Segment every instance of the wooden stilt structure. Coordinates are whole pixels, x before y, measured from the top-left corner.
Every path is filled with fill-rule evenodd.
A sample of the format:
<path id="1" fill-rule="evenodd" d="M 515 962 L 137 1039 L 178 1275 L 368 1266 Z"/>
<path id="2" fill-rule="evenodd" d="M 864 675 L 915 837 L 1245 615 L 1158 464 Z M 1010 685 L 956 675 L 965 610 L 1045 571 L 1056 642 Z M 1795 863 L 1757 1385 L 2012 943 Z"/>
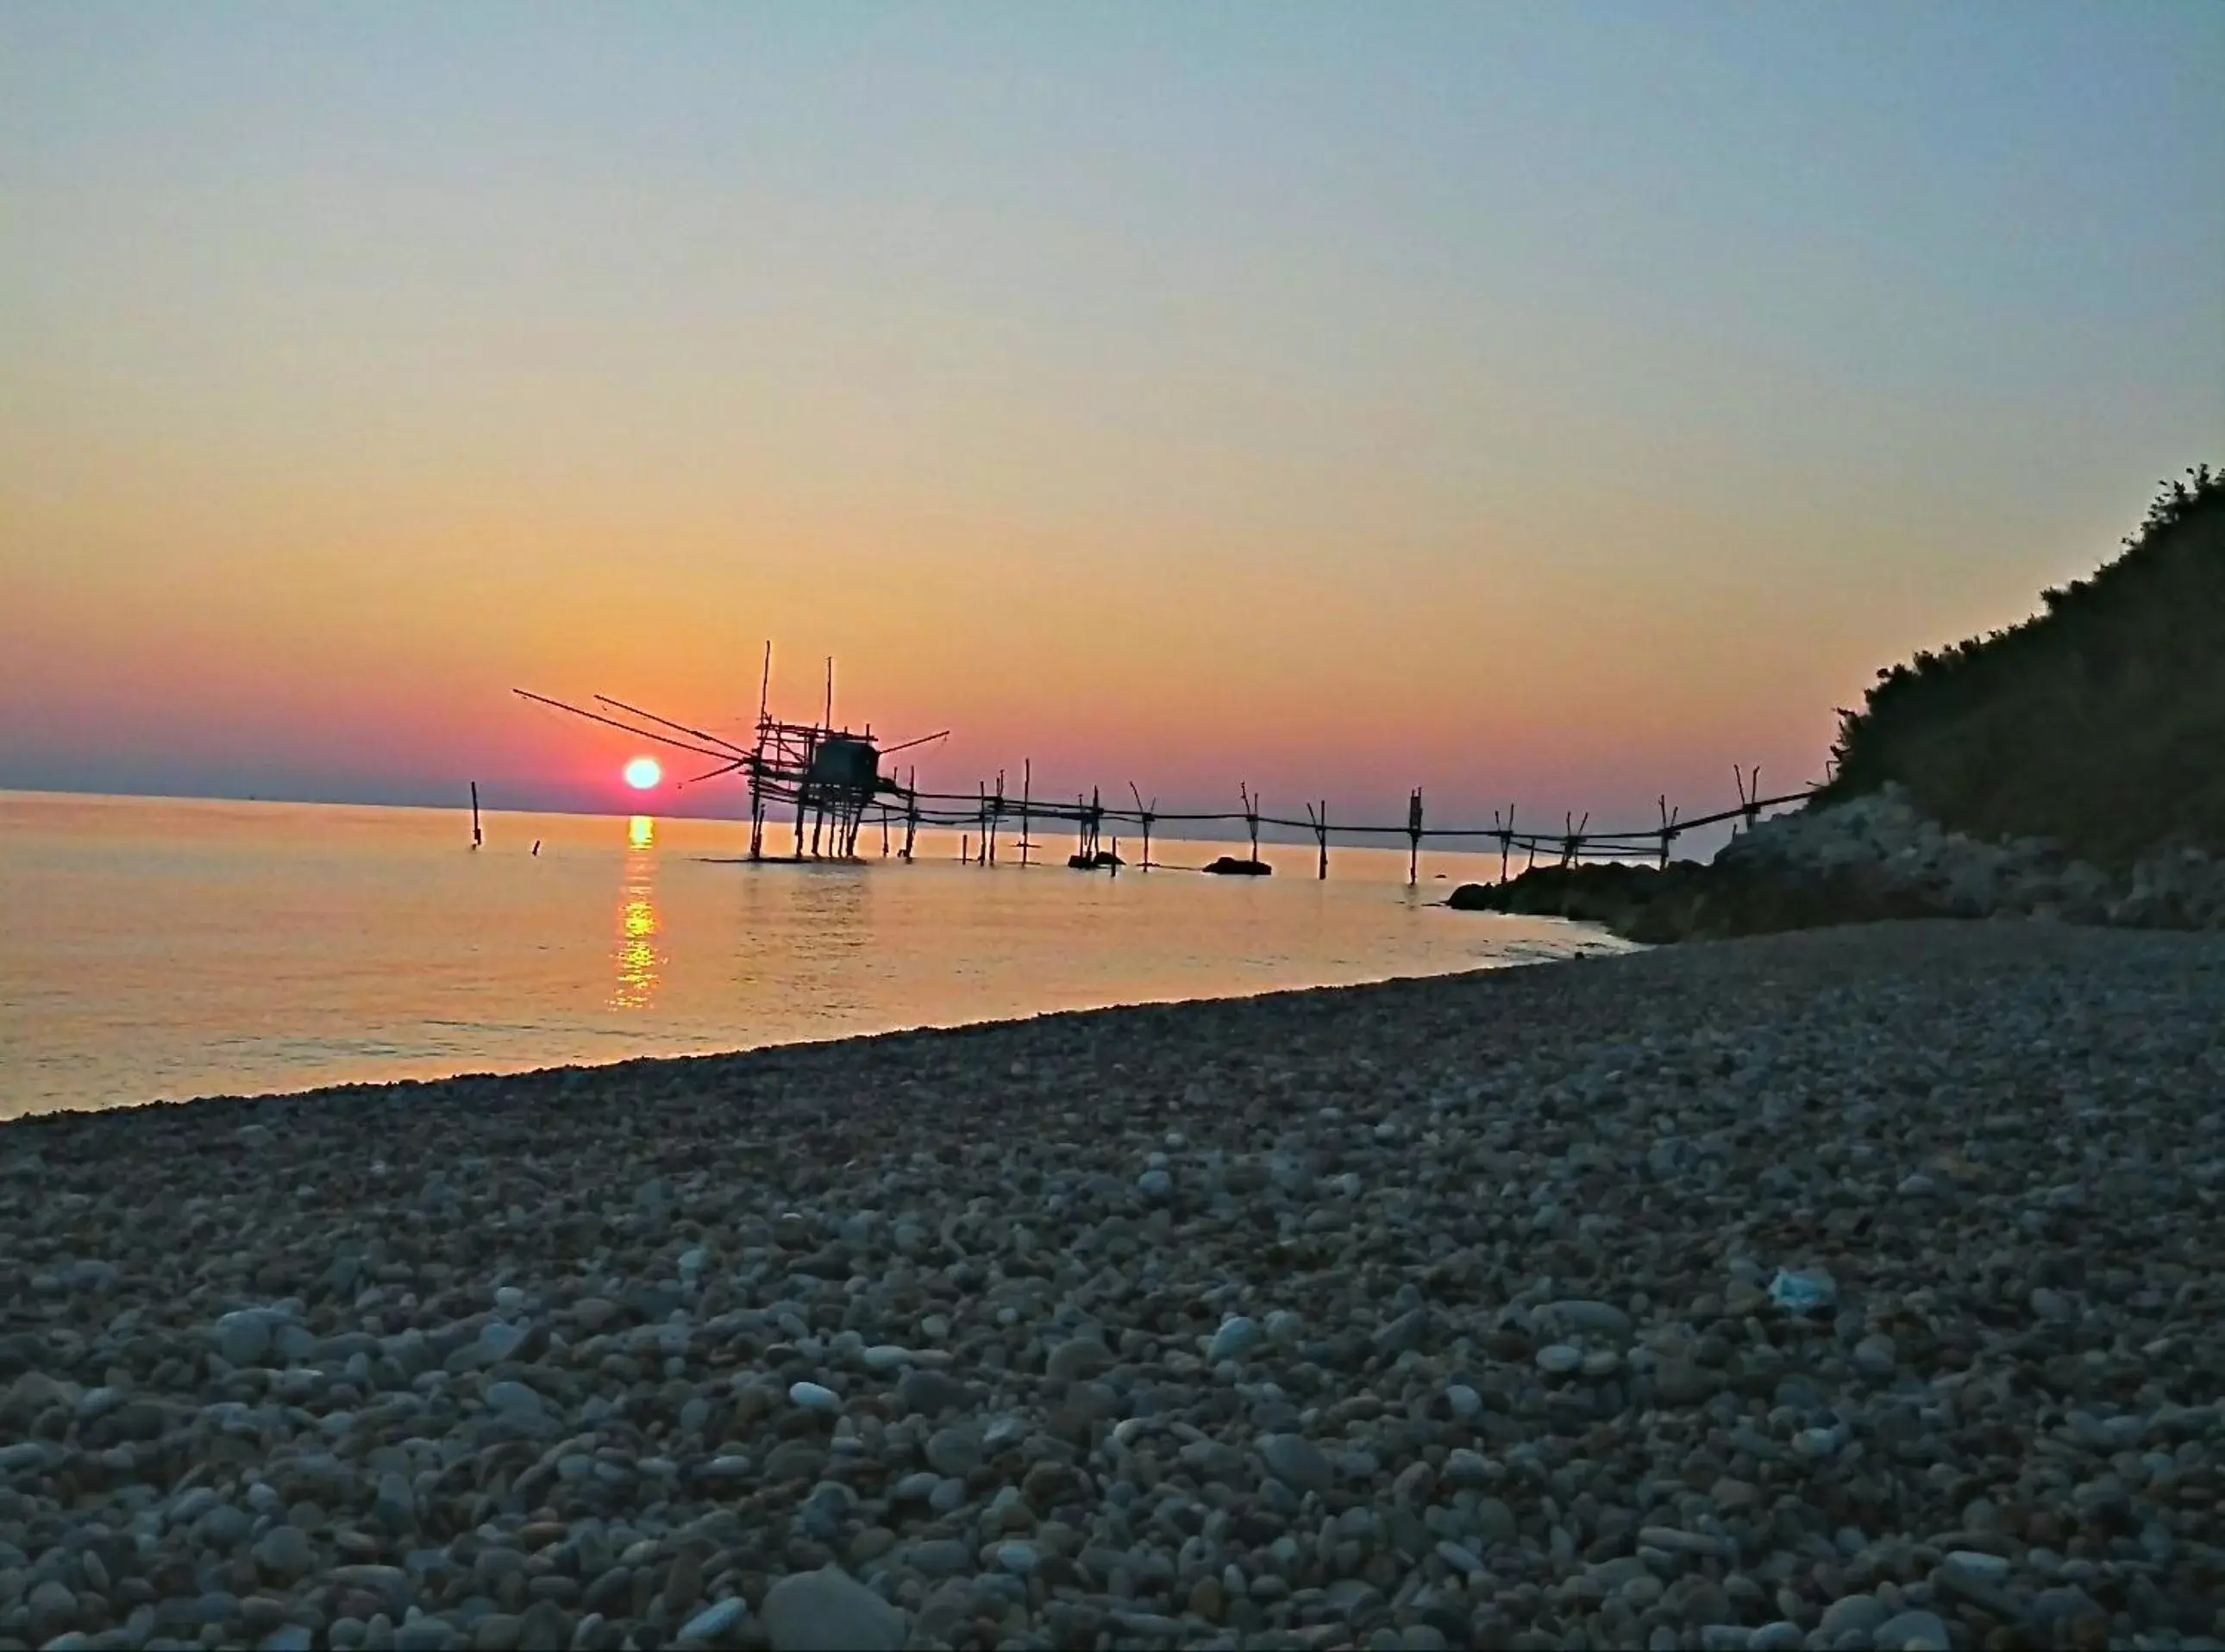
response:
<path id="1" fill-rule="evenodd" d="M 1742 773 L 1734 764 L 1734 775 L 1740 799 L 1740 811 L 1746 830 L 1751 831 L 1758 820 L 1759 810 L 1764 806 L 1759 799 L 1759 766 L 1754 765 L 1749 773 Z"/>
<path id="2" fill-rule="evenodd" d="M 884 748 L 868 724 L 860 733 L 834 723 L 834 661 L 827 660 L 821 718 L 808 725 L 782 721 L 770 711 L 771 649 L 764 651 L 754 738 L 746 744 L 599 694 L 595 710 L 519 689 L 518 695 L 653 743 L 711 759 L 717 766 L 685 784 L 741 772 L 749 788 L 749 858 L 767 858 L 767 824 L 777 809 L 793 809 L 790 858 L 855 858 L 869 810 L 880 815 L 883 854 L 913 859 L 922 826 L 962 828 L 959 858 L 968 864 L 995 865 L 1003 820 L 1013 809 L 1005 771 L 977 784 L 974 796 L 922 791 L 916 766 L 900 780 L 881 771 L 885 757 L 948 737 L 948 730 Z M 1757 766 L 1734 766 L 1737 807 L 1687 821 L 1659 795 L 1655 825 L 1630 832 L 1590 832 L 1588 816 L 1569 812 L 1558 835 L 1520 831 L 1514 807 L 1493 811 L 1491 827 L 1426 829 L 1422 789 L 1410 792 L 1404 824 L 1344 825 L 1338 831 L 1360 837 L 1404 835 L 1409 846 L 1409 887 L 1417 886 L 1423 839 L 1496 840 L 1502 882 L 1512 874 L 1512 854 L 1518 846 L 1533 869 L 1542 851 L 1559 850 L 1559 864 L 1572 867 L 1588 858 L 1666 863 L 1678 836 L 1727 821 L 1736 831 L 1751 831 L 1767 808 L 1804 801 L 1811 788 L 1765 799 Z M 1132 809 L 1106 808 L 1100 789 L 1077 793 L 1072 806 L 1034 799 L 1031 760 L 1024 760 L 1018 813 L 1020 864 L 1033 864 L 1035 820 L 1071 820 L 1078 836 L 1070 864 L 1086 870 L 1115 870 L 1119 842 L 1106 848 L 1107 821 L 1133 821 L 1140 829 L 1140 866 L 1152 867 L 1152 833 L 1165 822 L 1242 822 L 1252 860 L 1244 865 L 1215 864 L 1214 870 L 1264 870 L 1258 858 L 1260 831 L 1266 826 L 1310 832 L 1315 839 L 1317 879 L 1328 875 L 1327 800 L 1306 803 L 1303 820 L 1269 817 L 1248 782 L 1239 782 L 1240 812 L 1163 813 L 1130 781 Z M 477 784 L 470 785 L 475 848 L 485 841 Z M 902 813 L 902 848 L 895 849 L 894 825 Z"/>

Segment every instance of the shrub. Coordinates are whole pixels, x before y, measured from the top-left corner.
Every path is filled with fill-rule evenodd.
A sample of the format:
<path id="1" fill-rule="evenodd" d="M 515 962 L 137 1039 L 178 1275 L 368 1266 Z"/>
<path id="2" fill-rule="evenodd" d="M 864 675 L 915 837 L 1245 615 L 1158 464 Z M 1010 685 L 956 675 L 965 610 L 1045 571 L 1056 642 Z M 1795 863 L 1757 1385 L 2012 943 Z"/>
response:
<path id="1" fill-rule="evenodd" d="M 2119 865 L 2165 841 L 2225 845 L 2225 474 L 2201 465 L 2165 486 L 2120 555 L 2089 578 L 2043 593 L 2044 611 L 2021 623 L 1881 671 L 1860 711 L 1841 710 L 1834 777 L 1818 801 L 1841 799 L 1898 782 L 1941 825 L 1980 836 L 2040 836 L 2101 863 Z"/>

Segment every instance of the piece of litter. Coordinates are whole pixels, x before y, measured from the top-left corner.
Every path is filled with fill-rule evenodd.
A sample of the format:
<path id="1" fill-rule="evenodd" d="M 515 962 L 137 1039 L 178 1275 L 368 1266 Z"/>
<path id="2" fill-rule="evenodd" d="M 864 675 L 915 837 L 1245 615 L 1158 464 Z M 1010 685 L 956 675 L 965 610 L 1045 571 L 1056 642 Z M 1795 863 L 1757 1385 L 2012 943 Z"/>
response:
<path id="1" fill-rule="evenodd" d="M 1778 1307 L 1791 1313 L 1808 1313 L 1834 1307 L 1837 1294 L 1835 1283 L 1829 1274 L 1819 1269 L 1802 1271 L 1779 1269 L 1769 1288 L 1770 1300 Z"/>

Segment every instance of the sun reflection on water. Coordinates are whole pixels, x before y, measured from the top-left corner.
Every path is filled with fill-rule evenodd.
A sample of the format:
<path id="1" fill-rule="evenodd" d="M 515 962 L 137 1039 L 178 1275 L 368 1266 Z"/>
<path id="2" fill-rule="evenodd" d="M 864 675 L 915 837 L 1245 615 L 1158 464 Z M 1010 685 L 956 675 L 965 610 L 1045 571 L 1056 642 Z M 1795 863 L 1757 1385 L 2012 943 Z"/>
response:
<path id="1" fill-rule="evenodd" d="M 614 961 L 616 979 L 610 1007 L 622 1011 L 643 1010 L 651 1003 L 658 986 L 664 959 L 655 942 L 662 927 L 654 901 L 655 821 L 649 816 L 634 816 L 629 820 L 627 856 L 621 896 Z"/>

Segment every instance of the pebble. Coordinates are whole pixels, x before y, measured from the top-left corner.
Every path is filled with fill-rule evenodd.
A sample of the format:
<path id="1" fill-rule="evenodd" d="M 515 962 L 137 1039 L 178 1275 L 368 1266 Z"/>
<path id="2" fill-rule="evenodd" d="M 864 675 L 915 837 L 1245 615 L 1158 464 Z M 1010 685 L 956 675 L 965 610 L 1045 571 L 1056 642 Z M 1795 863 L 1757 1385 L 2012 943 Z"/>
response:
<path id="1" fill-rule="evenodd" d="M 732 1633 L 741 1624 L 747 1612 L 746 1603 L 738 1597 L 729 1597 L 698 1612 L 683 1624 L 679 1632 L 680 1641 L 700 1643 L 718 1640 Z"/>
<path id="2" fill-rule="evenodd" d="M 282 1582 L 289 1582 L 312 1569 L 316 1563 L 316 1555 L 305 1533 L 291 1523 L 276 1526 L 254 1545 L 253 1554 L 257 1564 Z"/>
<path id="3" fill-rule="evenodd" d="M 1539 1369 L 1550 1375 L 1564 1376 L 1578 1370 L 1585 1363 L 1584 1351 L 1569 1344 L 1551 1344 L 1539 1349 L 1536 1355 L 1536 1362 Z"/>
<path id="4" fill-rule="evenodd" d="M 982 1442 L 970 1428 L 948 1427 L 937 1430 L 928 1440 L 922 1451 L 929 1466 L 939 1476 L 962 1480 L 980 1466 L 984 1459 Z"/>
<path id="5" fill-rule="evenodd" d="M 965 1385 L 937 1369 L 916 1369 L 909 1370 L 897 1385 L 897 1395 L 909 1409 L 933 1417 L 967 1406 L 970 1396 Z"/>
<path id="6" fill-rule="evenodd" d="M 537 1391 L 522 1382 L 504 1380 L 489 1384 L 485 1391 L 486 1402 L 491 1408 L 504 1415 L 528 1421 L 539 1421 L 546 1415 L 546 1405 Z"/>
<path id="7" fill-rule="evenodd" d="M 1945 1622 L 1931 1611 L 1917 1610 L 1902 1612 L 1877 1625 L 1872 1634 L 1873 1644 L 1881 1652 L 1947 1652 L 1952 1643 Z"/>
<path id="8" fill-rule="evenodd" d="M 2007 1577 L 2012 1568 L 2009 1559 L 1987 1552 L 1957 1548 L 1944 1556 L 1943 1563 L 1982 1582 L 1997 1582 Z"/>
<path id="9" fill-rule="evenodd" d="M 1259 1442 L 1259 1455 L 1270 1472 L 1286 1484 L 1301 1491 L 1325 1491 L 1334 1484 L 1334 1470 L 1327 1456 L 1316 1446 L 1301 1436 L 1285 1434 L 1268 1435 Z"/>
<path id="10" fill-rule="evenodd" d="M 1822 1633 L 1834 1644 L 1841 1637 L 1855 1632 L 1870 1635 L 1892 1615 L 1888 1606 L 1871 1594 L 1857 1594 L 1841 1598 L 1824 1609 L 1818 1626 Z"/>
<path id="11" fill-rule="evenodd" d="M 871 1591 L 834 1567 L 789 1574 L 775 1582 L 765 1596 L 762 1613 L 773 1652 L 895 1652 L 903 1646 L 907 1630 L 903 1615 Z"/>
<path id="12" fill-rule="evenodd" d="M 1208 1364 L 1217 1364 L 1224 1361 L 1242 1359 L 1258 1345 L 1262 1333 L 1254 1320 L 1246 1316 L 1233 1316 L 1223 1321 L 1208 1343 L 1205 1356 Z"/>
<path id="13" fill-rule="evenodd" d="M 791 1403 L 805 1410 L 829 1414 L 839 1412 L 841 1408 L 841 1398 L 833 1390 L 815 1382 L 799 1381 L 789 1386 L 789 1396 Z"/>

